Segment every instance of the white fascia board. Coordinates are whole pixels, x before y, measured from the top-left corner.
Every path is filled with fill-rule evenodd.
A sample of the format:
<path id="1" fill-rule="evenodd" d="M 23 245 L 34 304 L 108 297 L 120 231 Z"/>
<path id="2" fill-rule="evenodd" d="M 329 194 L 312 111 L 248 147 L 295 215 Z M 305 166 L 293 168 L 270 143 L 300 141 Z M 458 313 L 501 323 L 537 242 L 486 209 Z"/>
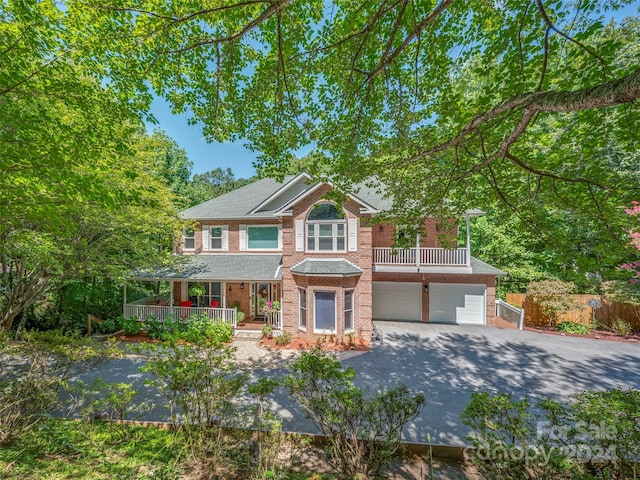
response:
<path id="1" fill-rule="evenodd" d="M 322 186 L 326 184 L 334 188 L 333 182 L 328 181 L 322 181 L 324 182 L 319 182 L 309 189 L 299 194 L 278 210 L 274 212 L 273 216 L 292 216 L 292 211 L 291 207 L 296 203 L 315 191 Z M 353 194 L 346 194 L 347 197 L 355 201 L 365 208 L 364 213 L 361 209 L 360 213 L 373 214 L 379 213 L 379 211 Z"/>

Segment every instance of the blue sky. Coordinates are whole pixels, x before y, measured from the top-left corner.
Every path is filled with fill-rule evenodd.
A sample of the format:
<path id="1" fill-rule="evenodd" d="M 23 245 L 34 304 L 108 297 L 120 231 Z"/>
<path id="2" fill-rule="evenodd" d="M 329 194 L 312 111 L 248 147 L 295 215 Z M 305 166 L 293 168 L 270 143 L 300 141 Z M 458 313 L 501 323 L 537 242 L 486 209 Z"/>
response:
<path id="1" fill-rule="evenodd" d="M 219 168 L 231 168 L 236 178 L 248 178 L 255 175 L 255 169 L 252 165 L 258 155 L 245 147 L 244 142 L 206 143 L 199 125 L 188 125 L 188 114 L 173 115 L 167 102 L 162 99 L 156 98 L 151 107 L 151 112 L 155 117 L 158 123 L 155 125 L 147 124 L 150 132 L 155 128 L 161 128 L 186 151 L 189 158 L 193 163 L 192 174 L 202 173 Z M 618 21 L 626 16 L 637 15 L 640 8 L 637 2 L 632 2 L 620 10 L 610 13 L 610 17 Z M 304 155 L 308 151 L 300 151 L 299 156 Z"/>
<path id="2" fill-rule="evenodd" d="M 151 108 L 151 112 L 157 120 L 157 124 L 146 124 L 150 133 L 156 128 L 160 128 L 186 151 L 189 159 L 193 162 L 192 174 L 196 174 L 208 172 L 219 167 L 225 169 L 230 167 L 236 178 L 248 178 L 255 175 L 255 169 L 252 164 L 257 155 L 246 148 L 242 142 L 207 143 L 202 133 L 201 126 L 188 124 L 188 114 L 172 115 L 170 105 L 162 99 L 156 97 Z"/>

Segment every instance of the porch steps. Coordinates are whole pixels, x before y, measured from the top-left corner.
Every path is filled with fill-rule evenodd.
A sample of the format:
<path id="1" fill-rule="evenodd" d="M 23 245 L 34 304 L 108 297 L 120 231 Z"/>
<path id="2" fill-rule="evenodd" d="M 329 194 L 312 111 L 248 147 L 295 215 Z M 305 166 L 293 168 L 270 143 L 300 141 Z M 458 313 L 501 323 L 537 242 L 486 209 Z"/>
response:
<path id="1" fill-rule="evenodd" d="M 234 341 L 257 341 L 262 338 L 262 334 L 261 330 L 236 330 L 234 336 Z"/>

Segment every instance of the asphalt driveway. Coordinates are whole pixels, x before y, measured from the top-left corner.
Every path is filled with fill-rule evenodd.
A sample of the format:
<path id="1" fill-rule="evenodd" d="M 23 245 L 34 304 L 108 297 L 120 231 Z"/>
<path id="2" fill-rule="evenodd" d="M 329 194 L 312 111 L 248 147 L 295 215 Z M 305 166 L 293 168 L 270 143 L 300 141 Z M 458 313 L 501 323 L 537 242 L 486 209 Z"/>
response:
<path id="1" fill-rule="evenodd" d="M 618 387 L 640 389 L 640 345 L 636 344 L 584 339 L 478 326 L 435 325 L 399 322 L 375 322 L 384 335 L 384 342 L 374 344 L 370 352 L 343 352 L 339 355 L 344 366 L 353 366 L 357 372 L 356 383 L 373 389 L 402 382 L 426 394 L 427 404 L 421 414 L 402 434 L 408 442 L 426 443 L 429 435 L 432 444 L 465 446 L 466 429 L 460 422 L 459 417 L 471 394 L 478 391 L 509 392 L 517 396 L 548 397 L 565 401 L 571 394 L 586 390 L 600 390 Z M 135 382 L 141 398 L 161 405 L 163 400 L 156 391 L 144 385 L 145 376 L 137 371 L 143 361 L 138 358 L 127 358 L 111 362 L 97 370 L 81 375 L 82 381 L 90 381 L 92 377 L 100 376 L 107 382 Z M 249 365 L 254 376 L 281 376 L 287 373 L 287 365 L 296 353 L 292 351 L 264 351 L 251 342 L 238 342 L 240 359 Z M 313 428 L 298 408 L 289 401 L 285 392 L 279 391 L 274 401 L 286 431 L 313 432 Z M 168 413 L 160 407 L 144 415 L 146 420 L 168 420 Z"/>

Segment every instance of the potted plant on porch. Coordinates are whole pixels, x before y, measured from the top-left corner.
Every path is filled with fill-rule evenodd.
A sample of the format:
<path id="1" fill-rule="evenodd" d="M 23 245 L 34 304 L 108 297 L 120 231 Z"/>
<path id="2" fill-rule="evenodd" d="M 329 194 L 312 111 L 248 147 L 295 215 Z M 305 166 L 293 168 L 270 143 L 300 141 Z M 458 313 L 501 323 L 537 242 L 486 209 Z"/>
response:
<path id="1" fill-rule="evenodd" d="M 201 298 L 207 293 L 203 284 L 198 283 L 192 285 L 188 288 L 188 292 L 189 296 L 195 296 L 197 299 L 197 304 L 199 308 L 201 305 Z"/>
<path id="2" fill-rule="evenodd" d="M 272 332 L 273 334 L 273 328 L 267 323 L 262 326 L 262 338 L 273 338 Z"/>

